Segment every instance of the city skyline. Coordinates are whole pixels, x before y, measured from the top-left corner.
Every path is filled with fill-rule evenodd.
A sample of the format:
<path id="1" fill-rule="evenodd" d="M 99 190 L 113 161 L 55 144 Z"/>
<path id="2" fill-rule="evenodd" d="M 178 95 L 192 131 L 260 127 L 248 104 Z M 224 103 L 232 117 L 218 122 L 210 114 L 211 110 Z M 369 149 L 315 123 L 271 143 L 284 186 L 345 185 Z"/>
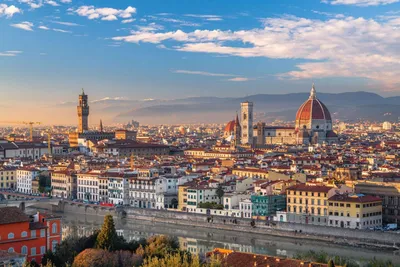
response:
<path id="1" fill-rule="evenodd" d="M 94 1 L 51 0 L 12 0 L 0 2 L 0 29 L 3 37 L 0 46 L 1 74 L 0 91 L 5 97 L 0 102 L 3 111 L 0 120 L 22 120 L 26 117 L 50 123 L 75 123 L 74 111 L 69 105 L 76 105 L 76 94 L 83 87 L 90 93 L 92 103 L 101 100 L 121 101 L 128 100 L 173 99 L 197 96 L 240 97 L 257 94 L 282 94 L 308 91 L 312 82 L 316 82 L 318 91 L 333 93 L 361 91 L 373 92 L 385 96 L 398 95 L 399 48 L 397 44 L 400 38 L 400 3 L 396 0 L 312 0 L 305 3 L 291 0 L 281 1 L 279 5 L 258 0 L 229 2 L 177 1 L 149 1 L 143 2 L 121 1 L 117 3 L 98 3 Z"/>

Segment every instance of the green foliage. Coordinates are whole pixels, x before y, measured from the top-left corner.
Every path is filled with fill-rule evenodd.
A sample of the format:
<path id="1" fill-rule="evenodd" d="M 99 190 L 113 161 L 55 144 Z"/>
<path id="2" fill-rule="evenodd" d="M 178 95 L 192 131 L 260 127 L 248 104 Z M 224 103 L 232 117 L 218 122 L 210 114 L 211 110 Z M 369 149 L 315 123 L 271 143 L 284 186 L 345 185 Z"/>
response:
<path id="1" fill-rule="evenodd" d="M 394 267 L 394 264 L 389 260 L 380 260 L 375 258 L 371 260 L 370 260 L 366 266 L 367 267 Z"/>
<path id="2" fill-rule="evenodd" d="M 111 267 L 118 266 L 118 263 L 112 253 L 106 250 L 100 249 L 86 249 L 78 255 L 76 257 L 73 263 L 72 267 Z"/>
<path id="3" fill-rule="evenodd" d="M 215 202 L 205 202 L 203 203 L 199 203 L 198 207 L 200 208 L 209 209 L 223 209 L 223 205 L 221 204 L 219 204 Z"/>
<path id="4" fill-rule="evenodd" d="M 73 263 L 75 256 L 84 250 L 88 248 L 93 248 L 98 235 L 98 231 L 95 231 L 93 234 L 87 237 L 83 237 L 79 238 L 71 236 L 68 237 L 64 240 L 58 245 L 55 253 L 51 252 L 52 251 L 47 251 L 43 257 L 42 264 L 45 265 L 49 262 L 58 267 L 64 267 L 68 265 Z"/>
<path id="5" fill-rule="evenodd" d="M 168 254 L 163 258 L 153 257 L 145 260 L 143 265 L 141 266 L 144 267 L 200 267 L 201 265 L 198 257 L 197 256 L 191 257 L 190 256 L 186 254 L 182 255 L 178 254 Z"/>
<path id="6" fill-rule="evenodd" d="M 144 255 L 146 258 L 151 257 L 157 257 L 161 258 L 164 257 L 169 254 L 173 254 L 179 252 L 179 243 L 177 239 L 176 238 L 162 235 L 157 235 L 159 236 L 154 236 L 147 239 L 147 246 L 144 247 Z"/>
<path id="7" fill-rule="evenodd" d="M 96 241 L 96 248 L 103 249 L 110 251 L 114 251 L 115 250 L 119 247 L 122 240 L 121 239 L 117 234 L 114 223 L 113 217 L 110 215 L 106 215 L 104 219 L 104 222 Z"/>
<path id="8" fill-rule="evenodd" d="M 221 203 L 222 197 L 223 197 L 225 193 L 223 188 L 222 185 L 219 185 L 216 191 L 217 196 L 219 197 Z"/>

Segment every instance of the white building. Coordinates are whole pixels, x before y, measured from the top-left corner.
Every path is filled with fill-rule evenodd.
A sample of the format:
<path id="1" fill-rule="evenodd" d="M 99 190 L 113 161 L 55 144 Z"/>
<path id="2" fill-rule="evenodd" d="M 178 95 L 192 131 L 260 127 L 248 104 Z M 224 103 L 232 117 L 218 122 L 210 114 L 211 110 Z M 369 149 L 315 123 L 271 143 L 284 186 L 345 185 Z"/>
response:
<path id="1" fill-rule="evenodd" d="M 39 170 L 35 168 L 31 167 L 22 167 L 17 170 L 17 191 L 23 193 L 27 194 L 31 194 L 32 192 L 32 180 L 34 180 L 39 174 Z"/>
<path id="2" fill-rule="evenodd" d="M 239 207 L 240 213 L 243 218 L 252 218 L 252 203 L 250 199 L 248 197 L 247 199 L 243 199 L 243 200 L 239 202 Z"/>
<path id="3" fill-rule="evenodd" d="M 216 194 L 217 188 L 212 188 L 208 186 L 204 185 L 196 185 L 198 186 L 189 187 L 187 190 L 187 208 L 188 212 L 196 212 L 196 207 L 197 209 L 198 204 L 208 202 L 215 202 L 219 204 L 220 200 Z"/>
<path id="4" fill-rule="evenodd" d="M 129 180 L 133 177 L 132 174 L 126 174 L 122 172 L 108 172 L 103 175 L 104 176 L 108 178 L 108 202 L 114 204 L 118 205 L 122 205 L 129 204 Z"/>
<path id="5" fill-rule="evenodd" d="M 77 175 L 77 198 L 81 200 L 94 201 L 96 202 L 101 200 L 99 196 L 99 177 L 101 173 L 100 171 L 91 171 L 87 172 L 79 173 Z"/>

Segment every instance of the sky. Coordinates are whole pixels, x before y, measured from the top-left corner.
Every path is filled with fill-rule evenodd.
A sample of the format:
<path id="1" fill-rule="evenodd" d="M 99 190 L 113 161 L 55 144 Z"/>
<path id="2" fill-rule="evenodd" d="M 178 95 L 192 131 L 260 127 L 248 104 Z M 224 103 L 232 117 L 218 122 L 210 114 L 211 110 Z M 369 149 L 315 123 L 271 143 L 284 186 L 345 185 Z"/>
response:
<path id="1" fill-rule="evenodd" d="M 0 121 L 11 120 L 23 120 L 62 121 L 66 114 L 62 104 L 68 102 L 76 102 L 82 87 L 89 94 L 91 102 L 106 99 L 127 99 L 132 100 L 155 99 L 172 99 L 196 96 L 238 97 L 252 94 L 267 93 L 279 94 L 309 91 L 312 83 L 316 83 L 317 91 L 328 92 L 369 91 L 385 96 L 400 95 L 400 0 L 177 0 L 120 0 L 116 1 L 66 0 L 0 0 L 0 115 Z M 72 115 L 77 111 L 69 107 Z"/>

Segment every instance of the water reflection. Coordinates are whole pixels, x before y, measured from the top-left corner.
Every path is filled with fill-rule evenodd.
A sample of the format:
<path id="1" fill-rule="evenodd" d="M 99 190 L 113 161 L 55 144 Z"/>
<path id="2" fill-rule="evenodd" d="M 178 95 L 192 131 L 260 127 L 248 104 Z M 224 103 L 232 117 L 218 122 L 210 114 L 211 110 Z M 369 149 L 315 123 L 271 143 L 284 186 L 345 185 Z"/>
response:
<path id="1" fill-rule="evenodd" d="M 277 256 L 286 256 L 291 257 L 298 252 L 306 252 L 310 250 L 318 251 L 323 250 L 332 255 L 336 255 L 353 259 L 360 262 L 375 257 L 383 259 L 391 259 L 395 264 L 400 264 L 400 257 L 389 251 L 377 251 L 372 249 L 348 247 L 327 242 L 294 239 L 285 237 L 263 236 L 251 233 L 235 232 L 223 231 L 215 229 L 205 229 L 179 225 L 163 224 L 145 221 L 123 220 L 116 220 L 115 223 L 118 234 L 122 236 L 128 241 L 135 240 L 161 234 L 175 236 L 177 237 L 182 248 L 196 254 L 202 254 L 210 251 L 217 247 L 244 252 Z M 92 216 L 79 216 L 67 214 L 63 218 L 63 238 L 70 236 L 88 236 L 96 229 L 100 229 L 103 218 Z"/>

